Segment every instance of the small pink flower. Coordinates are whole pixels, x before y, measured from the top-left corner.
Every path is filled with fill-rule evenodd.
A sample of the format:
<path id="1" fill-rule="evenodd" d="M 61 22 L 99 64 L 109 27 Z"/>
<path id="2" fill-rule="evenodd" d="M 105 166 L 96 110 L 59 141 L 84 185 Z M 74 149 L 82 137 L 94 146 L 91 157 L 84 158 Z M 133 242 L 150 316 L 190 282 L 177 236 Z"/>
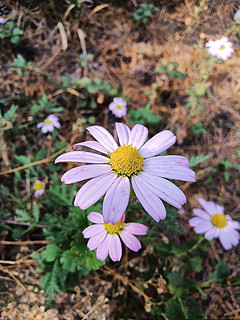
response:
<path id="1" fill-rule="evenodd" d="M 122 247 L 120 239 L 122 240 L 129 249 L 136 252 L 140 250 L 141 244 L 137 238 L 133 235 L 145 235 L 147 232 L 147 227 L 142 224 L 138 223 L 124 223 L 125 219 L 125 215 L 123 215 L 121 219 L 118 223 L 114 225 L 110 223 L 105 224 L 103 220 L 103 216 L 99 213 L 95 212 L 91 212 L 88 216 L 88 220 L 96 224 L 90 226 L 83 230 L 84 238 L 90 238 L 88 242 L 87 247 L 91 250 L 97 249 L 96 255 L 98 259 L 103 261 L 107 258 L 108 254 L 113 261 L 120 261 L 122 254 Z"/>
<path id="2" fill-rule="evenodd" d="M 226 250 L 230 249 L 234 246 L 238 245 L 240 237 L 239 232 L 235 231 L 240 229 L 240 223 L 234 220 L 228 215 L 224 215 L 224 208 L 216 203 L 199 198 L 198 200 L 204 210 L 198 209 L 192 209 L 196 217 L 190 219 L 189 222 L 194 229 L 197 234 L 205 233 L 205 238 L 210 241 L 215 238 L 219 238 L 221 243 Z"/>
<path id="3" fill-rule="evenodd" d="M 45 191 L 45 183 L 39 180 L 36 180 L 33 185 L 33 189 L 35 190 L 34 195 L 35 197 L 39 197 L 43 195 Z"/>
<path id="4" fill-rule="evenodd" d="M 119 98 L 115 97 L 113 100 L 113 102 L 109 105 L 109 109 L 116 117 L 120 118 L 126 115 L 127 113 L 127 106 L 126 108 L 127 103 L 120 97 Z"/>
<path id="5" fill-rule="evenodd" d="M 56 128 L 60 128 L 61 126 L 59 122 L 58 121 L 58 117 L 52 114 L 51 114 L 42 122 L 37 125 L 37 128 L 41 128 L 41 131 L 44 133 L 51 132 L 54 130 L 54 126 Z"/>
<path id="6" fill-rule="evenodd" d="M 233 47 L 231 42 L 229 42 L 227 37 L 224 36 L 220 39 L 215 41 L 211 40 L 207 43 L 206 42 L 206 47 L 208 47 L 208 53 L 214 56 L 217 56 L 219 59 L 226 60 L 231 56 L 234 51 Z"/>
<path id="7" fill-rule="evenodd" d="M 195 172 L 189 169 L 189 160 L 183 156 L 175 155 L 160 156 L 158 155 L 170 147 L 176 142 L 176 137 L 171 131 L 167 130 L 160 132 L 146 142 L 145 141 L 148 135 L 148 130 L 145 126 L 137 124 L 131 130 L 125 125 L 121 123 L 116 123 L 116 129 L 119 140 L 120 147 L 111 134 L 104 128 L 100 126 L 90 126 L 87 129 L 97 141 L 88 141 L 76 144 L 74 147 L 84 146 L 95 150 L 101 152 L 101 155 L 95 152 L 77 151 L 68 152 L 60 156 L 56 159 L 55 163 L 64 162 L 71 162 L 90 163 L 76 167 L 66 172 L 62 177 L 62 181 L 67 184 L 91 179 L 81 187 L 76 196 L 74 204 L 84 210 L 98 201 L 101 197 L 105 195 L 103 202 L 103 215 L 105 223 L 117 224 L 126 210 L 129 201 L 131 185 L 136 195 L 136 196 L 146 211 L 150 214 L 152 218 L 158 222 L 166 218 L 166 210 L 161 200 L 162 199 L 178 209 L 186 202 L 186 198 L 183 192 L 174 184 L 166 179 L 175 179 L 185 181 L 195 182 Z"/>
<path id="8" fill-rule="evenodd" d="M 6 20 L 4 18 L 0 17 L 0 24 L 5 24 L 6 22 Z"/>

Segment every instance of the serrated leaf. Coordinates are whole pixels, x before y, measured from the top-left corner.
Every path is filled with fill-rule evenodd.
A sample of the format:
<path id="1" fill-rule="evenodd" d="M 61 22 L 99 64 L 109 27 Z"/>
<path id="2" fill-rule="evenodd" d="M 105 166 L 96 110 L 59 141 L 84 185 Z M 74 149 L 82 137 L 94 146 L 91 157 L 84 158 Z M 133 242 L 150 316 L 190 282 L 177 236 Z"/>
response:
<path id="1" fill-rule="evenodd" d="M 63 269 L 69 272 L 75 272 L 77 269 L 78 265 L 75 261 L 74 257 L 71 251 L 69 250 L 65 250 L 63 254 L 60 259 L 60 261 L 62 265 Z"/>
<path id="2" fill-rule="evenodd" d="M 196 272 L 200 272 L 202 269 L 202 258 L 200 257 L 195 257 L 190 259 L 191 266 Z"/>
<path id="3" fill-rule="evenodd" d="M 13 118 L 18 107 L 19 106 L 12 105 L 8 111 L 4 114 L 4 117 L 6 121 L 12 121 Z"/>
<path id="4" fill-rule="evenodd" d="M 52 262 L 58 257 L 59 257 L 62 252 L 62 250 L 55 244 L 49 244 L 46 248 L 42 253 L 43 258 L 48 262 Z"/>
<path id="5" fill-rule="evenodd" d="M 212 155 L 208 155 L 200 154 L 201 155 L 191 157 L 189 160 L 189 167 L 192 168 L 193 168 L 202 162 L 210 158 L 211 156 Z"/>
<path id="6" fill-rule="evenodd" d="M 15 155 L 15 157 L 20 164 L 23 165 L 30 163 L 29 162 L 29 158 L 27 156 L 21 155 L 19 156 Z"/>
<path id="7" fill-rule="evenodd" d="M 42 149 L 38 151 L 36 155 L 36 160 L 41 160 L 45 158 L 47 154 L 47 153 L 46 149 Z"/>

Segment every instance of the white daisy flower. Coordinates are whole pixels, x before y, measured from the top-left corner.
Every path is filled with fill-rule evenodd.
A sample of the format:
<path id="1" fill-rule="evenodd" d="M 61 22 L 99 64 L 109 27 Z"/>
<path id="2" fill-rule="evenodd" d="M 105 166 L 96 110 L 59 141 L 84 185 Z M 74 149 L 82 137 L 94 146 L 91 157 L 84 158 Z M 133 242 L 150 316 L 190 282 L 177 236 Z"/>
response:
<path id="1" fill-rule="evenodd" d="M 60 128 L 61 126 L 58 120 L 58 117 L 52 114 L 51 114 L 42 122 L 37 125 L 37 128 L 41 128 L 41 131 L 44 133 L 51 132 L 54 130 L 54 126 L 56 128 Z"/>
<path id="2" fill-rule="evenodd" d="M 145 126 L 137 124 L 131 130 L 125 125 L 121 123 L 116 123 L 116 129 L 119 140 L 120 147 L 111 134 L 104 128 L 100 126 L 90 126 L 87 129 L 97 141 L 88 141 L 76 144 L 74 148 L 81 146 L 89 147 L 100 152 L 105 155 L 96 154 L 92 152 L 78 151 L 74 151 L 63 154 L 56 159 L 55 163 L 64 162 L 72 162 L 89 163 L 89 165 L 81 165 L 66 172 L 62 177 L 62 181 L 67 184 L 91 179 L 81 187 L 76 196 L 74 204 L 84 210 L 94 204 L 106 193 L 103 202 L 103 215 L 104 223 L 118 224 L 127 207 L 129 201 L 131 185 L 141 204 L 154 220 L 158 221 L 166 218 L 166 210 L 160 198 L 179 209 L 187 201 L 184 193 L 174 184 L 166 179 L 174 179 L 195 182 L 195 172 L 189 169 L 189 161 L 185 157 L 176 155 L 159 156 L 159 154 L 171 147 L 176 141 L 176 137 L 171 131 L 167 130 L 160 132 L 146 142 L 145 141 L 148 135 L 148 130 Z"/>
<path id="3" fill-rule="evenodd" d="M 33 185 L 33 189 L 35 190 L 34 195 L 35 197 L 39 197 L 43 195 L 45 191 L 45 183 L 39 180 L 36 180 Z"/>
<path id="4" fill-rule="evenodd" d="M 126 115 L 127 113 L 127 103 L 120 97 L 116 97 L 112 100 L 114 101 L 109 105 L 109 109 L 116 117 L 120 118 Z"/>
<path id="5" fill-rule="evenodd" d="M 231 56 L 234 51 L 233 47 L 231 46 L 233 45 L 230 41 L 229 42 L 227 37 L 224 36 L 220 39 L 215 41 L 211 40 L 207 43 L 206 42 L 206 46 L 208 49 L 208 53 L 214 56 L 217 56 L 219 59 L 226 60 Z"/>
<path id="6" fill-rule="evenodd" d="M 225 249 L 228 250 L 234 246 L 238 245 L 240 238 L 239 232 L 235 230 L 240 230 L 240 223 L 234 220 L 228 215 L 224 215 L 224 208 L 216 203 L 199 198 L 198 200 L 204 210 L 198 209 L 192 209 L 196 217 L 190 219 L 189 223 L 194 229 L 197 234 L 205 233 L 205 238 L 210 241 L 215 238 L 218 238 Z"/>

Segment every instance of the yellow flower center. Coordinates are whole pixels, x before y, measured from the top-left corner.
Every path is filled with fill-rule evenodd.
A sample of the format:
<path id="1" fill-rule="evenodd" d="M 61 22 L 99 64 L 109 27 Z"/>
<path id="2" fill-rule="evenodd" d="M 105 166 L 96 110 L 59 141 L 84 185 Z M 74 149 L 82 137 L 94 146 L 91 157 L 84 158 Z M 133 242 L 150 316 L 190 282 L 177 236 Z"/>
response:
<path id="1" fill-rule="evenodd" d="M 117 109 L 121 109 L 122 107 L 122 106 L 118 104 L 116 107 Z"/>
<path id="2" fill-rule="evenodd" d="M 49 119 L 47 117 L 44 121 L 44 124 L 51 124 L 53 122 Z"/>
<path id="3" fill-rule="evenodd" d="M 224 44 L 220 49 L 221 50 L 225 49 L 225 48 Z"/>
<path id="4" fill-rule="evenodd" d="M 112 168 L 112 169 L 117 175 L 125 177 L 129 177 L 134 176 L 139 174 L 144 164 L 144 160 L 139 151 L 134 147 L 133 149 L 132 145 L 125 146 L 125 145 L 117 148 L 114 152 L 110 153 L 109 165 L 110 164 Z"/>
<path id="5" fill-rule="evenodd" d="M 41 182 L 36 182 L 33 184 L 33 188 L 36 190 L 40 190 L 43 189 L 43 183 Z"/>
<path id="6" fill-rule="evenodd" d="M 227 222 L 225 214 L 214 214 L 211 218 L 211 223 L 218 228 L 222 228 L 226 226 Z"/>
<path id="7" fill-rule="evenodd" d="M 110 223 L 106 224 L 104 222 L 105 229 L 108 234 L 119 234 L 124 228 L 125 223 L 120 220 L 117 224 L 114 225 Z"/>

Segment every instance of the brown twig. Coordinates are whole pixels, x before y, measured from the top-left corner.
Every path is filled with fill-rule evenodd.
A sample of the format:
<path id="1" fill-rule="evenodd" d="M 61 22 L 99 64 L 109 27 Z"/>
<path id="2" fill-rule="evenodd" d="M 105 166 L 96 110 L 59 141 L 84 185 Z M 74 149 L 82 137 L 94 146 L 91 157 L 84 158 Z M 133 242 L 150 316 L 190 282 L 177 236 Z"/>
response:
<path id="1" fill-rule="evenodd" d="M 51 156 L 47 158 L 37 161 L 27 164 L 23 165 L 13 169 L 7 170 L 0 172 L 0 175 L 3 175 L 13 173 L 27 168 L 32 167 L 36 165 L 50 162 L 54 158 L 59 154 L 63 152 L 67 148 L 63 148 L 55 153 Z"/>
<path id="2" fill-rule="evenodd" d="M 29 294 L 28 290 L 25 287 L 14 275 L 12 272 L 5 267 L 4 268 L 1 264 L 0 266 L 0 269 L 1 271 L 6 273 L 9 274 L 10 277 L 24 290 L 26 294 Z"/>
<path id="3" fill-rule="evenodd" d="M 129 285 L 133 290 L 144 298 L 145 302 L 151 302 L 151 298 L 144 293 L 143 291 L 138 288 L 127 278 L 123 276 L 106 266 L 104 268 L 107 272 L 112 274 L 114 277 L 114 278 L 119 280 L 123 282 L 125 286 L 126 285 Z"/>
<path id="4" fill-rule="evenodd" d="M 49 242 L 48 240 L 44 240 L 28 241 L 7 241 L 3 240 L 1 241 L 0 242 L 0 246 L 1 244 L 4 245 L 25 245 L 40 244 L 48 244 Z"/>

